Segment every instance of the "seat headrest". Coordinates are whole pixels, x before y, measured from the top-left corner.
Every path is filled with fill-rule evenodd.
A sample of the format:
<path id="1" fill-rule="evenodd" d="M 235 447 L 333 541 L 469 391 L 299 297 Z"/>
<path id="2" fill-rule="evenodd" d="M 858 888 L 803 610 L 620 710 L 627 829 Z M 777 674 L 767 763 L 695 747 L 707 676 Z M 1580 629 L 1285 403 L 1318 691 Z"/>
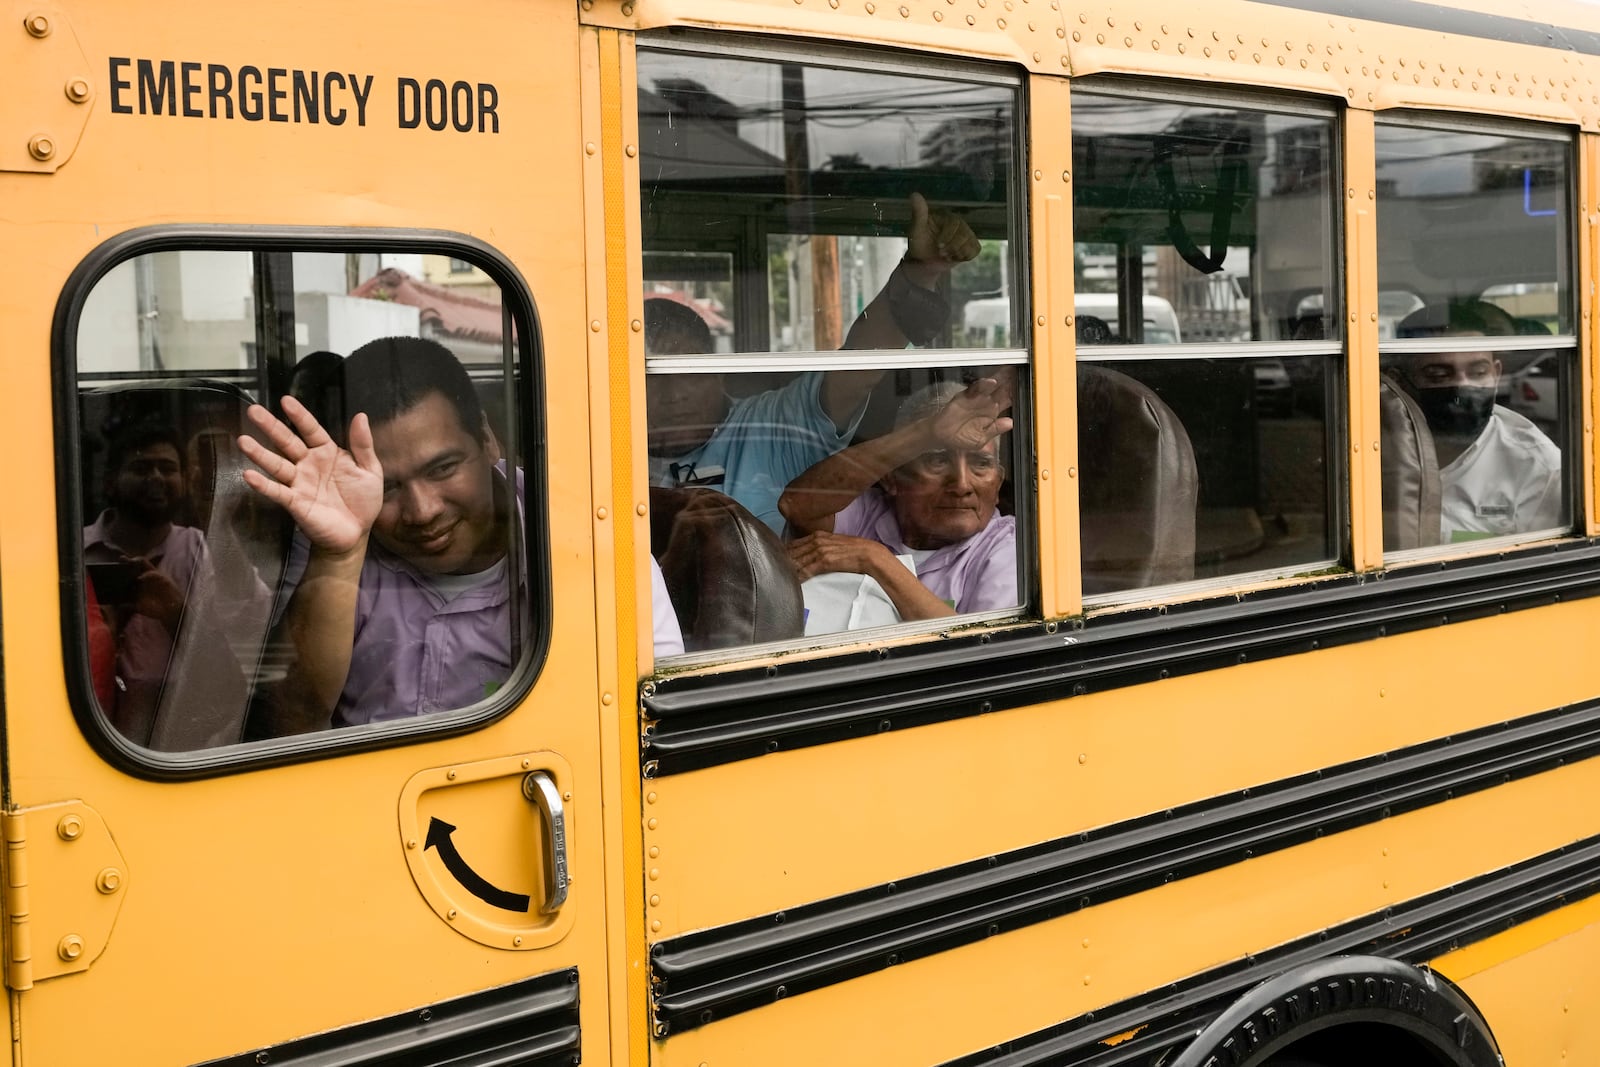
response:
<path id="1" fill-rule="evenodd" d="M 1386 373 L 1379 376 L 1381 498 L 1383 511 L 1383 541 L 1386 552 L 1435 545 L 1440 539 L 1442 487 L 1435 446 L 1426 419 L 1418 404 L 1393 377 Z"/>
<path id="2" fill-rule="evenodd" d="M 1078 365 L 1079 452 L 1083 592 L 1089 595 L 1175 583 L 1193 579 L 1198 479 L 1194 454 L 1188 435 L 1174 413 L 1150 388 L 1122 373 L 1092 364 Z"/>
<path id="3" fill-rule="evenodd" d="M 652 551 L 658 561 L 682 631 L 687 652 L 792 639 L 803 635 L 803 603 L 799 583 L 782 542 L 767 526 L 730 497 L 709 488 L 661 488 L 650 489 Z"/>

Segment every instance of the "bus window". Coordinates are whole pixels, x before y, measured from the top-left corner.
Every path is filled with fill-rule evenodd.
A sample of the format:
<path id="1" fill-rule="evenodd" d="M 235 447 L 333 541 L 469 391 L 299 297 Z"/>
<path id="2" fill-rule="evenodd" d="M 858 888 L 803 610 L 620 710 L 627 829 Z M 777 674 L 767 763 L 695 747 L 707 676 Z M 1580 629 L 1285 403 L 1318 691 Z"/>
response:
<path id="1" fill-rule="evenodd" d="M 334 252 L 239 247 L 146 252 L 104 270 L 83 297 L 70 352 L 77 388 L 73 503 L 81 516 L 85 656 L 98 685 L 90 722 L 147 751 L 189 752 L 319 730 L 463 713 L 479 718 L 532 652 L 532 597 L 515 392 L 527 322 L 493 276 L 452 256 L 389 249 Z"/>
<path id="2" fill-rule="evenodd" d="M 1381 343 L 1382 385 L 1391 406 L 1413 414 L 1384 437 L 1385 551 L 1397 554 L 1484 539 L 1512 540 L 1563 533 L 1572 526 L 1577 376 L 1570 208 L 1574 178 L 1569 139 L 1503 128 L 1452 129 L 1426 122 L 1384 122 L 1377 127 L 1380 286 L 1417 294 L 1414 305 Z"/>
<path id="3" fill-rule="evenodd" d="M 639 64 L 649 472 L 652 486 L 652 551 L 661 565 L 688 653 L 822 637 L 835 632 L 985 613 L 1013 614 L 1025 601 L 1016 535 L 1017 440 L 1025 438 L 1026 352 L 1020 348 L 1024 278 L 1016 260 L 1019 198 L 1014 192 L 1016 85 L 987 74 L 914 75 L 868 61 L 849 66 L 780 54 L 730 58 L 723 46 L 641 45 Z"/>
<path id="4" fill-rule="evenodd" d="M 1079 349 L 1080 433 L 1084 592 L 1090 598 L 1121 598 L 1158 585 L 1327 565 L 1339 555 L 1335 500 L 1340 484 L 1333 438 L 1338 409 L 1340 316 L 1322 316 L 1323 295 L 1337 293 L 1335 138 L 1332 112 L 1252 98 L 1200 97 L 1096 87 L 1073 91 L 1075 318 Z M 1098 427 L 1128 422 L 1113 412 L 1133 400 L 1144 421 L 1137 463 L 1124 446 L 1112 447 Z M 1155 515 L 1130 537 L 1128 514 Z"/>

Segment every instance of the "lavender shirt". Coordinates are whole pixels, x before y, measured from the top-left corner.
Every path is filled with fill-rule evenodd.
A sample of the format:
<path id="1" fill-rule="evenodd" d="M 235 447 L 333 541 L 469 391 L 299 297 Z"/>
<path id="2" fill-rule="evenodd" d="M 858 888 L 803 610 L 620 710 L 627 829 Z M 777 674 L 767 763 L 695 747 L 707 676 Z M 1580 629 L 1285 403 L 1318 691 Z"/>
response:
<path id="1" fill-rule="evenodd" d="M 509 678 L 516 658 L 512 641 L 509 584 L 502 571 L 500 579 L 472 588 L 449 600 L 409 564 L 374 544 L 370 547 L 361 572 L 350 670 L 332 719 L 335 727 L 408 718 L 463 708 L 490 697 Z"/>
<path id="2" fill-rule="evenodd" d="M 940 548 L 917 564 L 917 578 L 935 595 L 953 606 L 959 614 L 1017 606 L 1019 602 L 1016 559 L 1015 518 L 996 513 L 982 530 L 964 540 Z M 876 540 L 898 554 L 910 554 L 913 550 L 904 544 L 891 502 L 876 486 L 855 499 L 835 516 L 834 533 Z"/>

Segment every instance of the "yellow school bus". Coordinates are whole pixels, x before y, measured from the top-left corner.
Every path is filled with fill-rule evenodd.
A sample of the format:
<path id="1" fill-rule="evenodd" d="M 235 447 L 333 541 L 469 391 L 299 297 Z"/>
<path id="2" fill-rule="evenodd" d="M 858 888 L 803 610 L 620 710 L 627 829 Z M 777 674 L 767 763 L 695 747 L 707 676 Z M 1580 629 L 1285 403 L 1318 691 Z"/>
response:
<path id="1" fill-rule="evenodd" d="M 257 5 L 6 2 L 0 26 L 0 446 L 4 970 L 13 1065 L 134 1064 L 1126 1065 L 1130 1067 L 1565 1064 L 1600 1062 L 1600 630 L 1595 418 L 1600 207 L 1600 12 L 1569 0 L 689 0 Z"/>

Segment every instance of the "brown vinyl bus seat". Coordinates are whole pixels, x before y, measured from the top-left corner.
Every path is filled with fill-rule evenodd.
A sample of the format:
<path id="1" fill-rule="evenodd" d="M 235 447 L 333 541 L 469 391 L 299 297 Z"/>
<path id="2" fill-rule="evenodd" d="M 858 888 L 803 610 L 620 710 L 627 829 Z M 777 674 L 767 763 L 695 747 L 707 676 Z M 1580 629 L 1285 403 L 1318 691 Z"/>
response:
<path id="1" fill-rule="evenodd" d="M 1441 480 L 1434 442 L 1420 406 L 1388 373 L 1379 376 L 1381 494 L 1383 514 L 1383 544 L 1385 552 L 1430 546 L 1439 543 L 1441 524 Z"/>
<path id="2" fill-rule="evenodd" d="M 652 550 L 659 564 L 689 652 L 793 639 L 803 635 L 804 613 L 801 589 L 783 544 L 768 527 L 730 497 L 709 488 L 654 488 L 650 492 Z"/>
<path id="3" fill-rule="evenodd" d="M 1081 539 L 1084 595 L 1094 595 L 1177 583 L 1193 579 L 1198 481 L 1195 457 L 1189 436 L 1171 409 L 1149 388 L 1125 374 L 1093 364 L 1078 365 Z"/>

